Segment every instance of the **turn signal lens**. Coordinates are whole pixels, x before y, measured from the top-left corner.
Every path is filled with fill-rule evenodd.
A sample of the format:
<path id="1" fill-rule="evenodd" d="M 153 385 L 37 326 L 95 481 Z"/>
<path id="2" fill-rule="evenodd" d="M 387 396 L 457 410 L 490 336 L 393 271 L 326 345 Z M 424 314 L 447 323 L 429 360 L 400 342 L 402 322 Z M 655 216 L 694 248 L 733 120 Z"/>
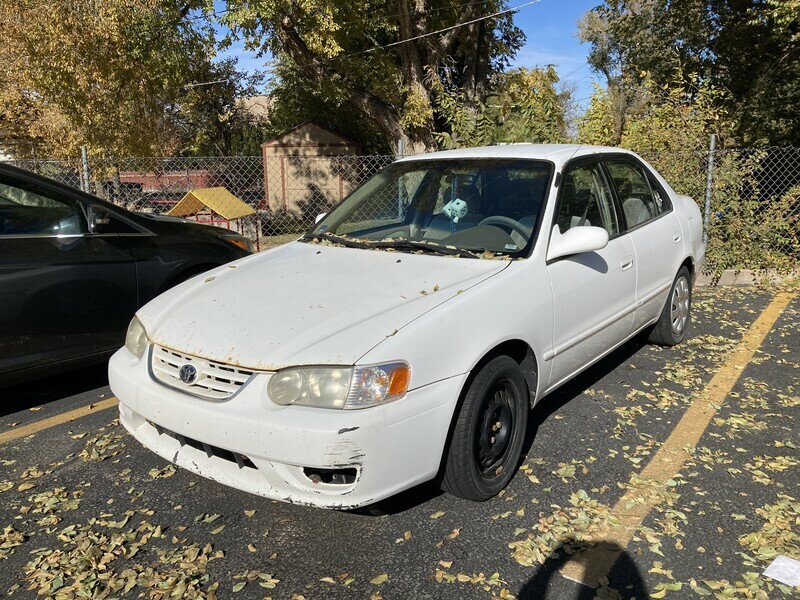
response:
<path id="1" fill-rule="evenodd" d="M 391 373 L 389 386 L 388 395 L 393 396 L 397 396 L 405 394 L 409 387 L 411 374 L 410 372 L 410 368 L 406 366 L 402 366 L 397 368 Z"/>
<path id="2" fill-rule="evenodd" d="M 254 252 L 254 247 L 252 241 L 248 238 L 243 236 L 235 235 L 224 235 L 220 238 L 250 253 Z"/>
<path id="3" fill-rule="evenodd" d="M 399 361 L 380 365 L 364 366 L 355 368 L 349 394 L 344 408 L 349 409 L 364 408 L 400 399 L 405 396 L 410 384 L 410 367 L 407 363 Z"/>

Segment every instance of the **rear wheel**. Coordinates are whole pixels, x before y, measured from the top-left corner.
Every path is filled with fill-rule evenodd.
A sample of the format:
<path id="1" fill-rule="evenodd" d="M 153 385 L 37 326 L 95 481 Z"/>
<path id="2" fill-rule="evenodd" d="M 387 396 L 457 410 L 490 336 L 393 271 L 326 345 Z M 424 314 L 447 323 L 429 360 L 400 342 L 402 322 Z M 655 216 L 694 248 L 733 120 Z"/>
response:
<path id="1" fill-rule="evenodd" d="M 659 320 L 653 329 L 648 340 L 659 345 L 672 346 L 677 344 L 685 339 L 690 320 L 691 302 L 691 277 L 687 267 L 681 266 L 670 290 L 668 298 Z"/>
<path id="2" fill-rule="evenodd" d="M 495 496 L 510 482 L 516 471 L 524 441 L 529 405 L 526 381 L 518 364 L 511 357 L 501 356 L 492 360 L 483 367 L 475 377 L 468 388 L 453 431 L 445 465 L 442 487 L 451 494 L 475 501 L 485 501 Z"/>

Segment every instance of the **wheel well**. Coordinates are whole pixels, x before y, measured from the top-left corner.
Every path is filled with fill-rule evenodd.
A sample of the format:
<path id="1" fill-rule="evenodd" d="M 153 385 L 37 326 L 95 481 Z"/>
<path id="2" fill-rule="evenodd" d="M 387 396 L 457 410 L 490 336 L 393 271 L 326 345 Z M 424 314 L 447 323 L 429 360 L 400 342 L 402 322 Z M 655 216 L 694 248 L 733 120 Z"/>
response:
<path id="1" fill-rule="evenodd" d="M 484 365 L 499 356 L 508 356 L 517 362 L 521 367 L 529 390 L 530 406 L 533 407 L 536 396 L 538 381 L 538 364 L 535 354 L 528 344 L 521 340 L 516 339 L 503 342 L 494 347 L 479 360 L 471 370 L 460 392 L 456 406 L 452 416 L 442 455 L 437 478 L 441 478 L 451 443 L 454 428 L 466 394 L 474 378 Z"/>
<path id="2" fill-rule="evenodd" d="M 493 359 L 503 355 L 508 356 L 518 363 L 522 369 L 526 381 L 528 385 L 531 407 L 534 403 L 538 384 L 538 363 L 535 355 L 533 351 L 527 343 L 521 340 L 516 339 L 514 340 L 508 340 L 496 346 L 483 356 L 473 368 L 465 384 L 464 389 L 468 387 L 475 374 L 487 363 Z"/>
<path id="3" fill-rule="evenodd" d="M 691 281 L 694 281 L 694 262 L 692 257 L 687 257 L 681 265 L 681 267 L 685 266 L 689 272 Z"/>

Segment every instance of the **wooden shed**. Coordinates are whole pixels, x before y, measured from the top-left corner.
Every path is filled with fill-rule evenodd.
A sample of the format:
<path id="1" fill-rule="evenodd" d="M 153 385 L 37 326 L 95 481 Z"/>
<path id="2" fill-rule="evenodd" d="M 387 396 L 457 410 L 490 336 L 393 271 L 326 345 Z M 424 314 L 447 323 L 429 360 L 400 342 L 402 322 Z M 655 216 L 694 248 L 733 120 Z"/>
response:
<path id="1" fill-rule="evenodd" d="M 358 162 L 356 158 L 361 152 L 360 144 L 322 126 L 309 121 L 301 124 L 266 142 L 261 145 L 263 158 L 266 207 L 273 211 L 286 211 L 305 218 L 320 212 L 321 208 L 336 203 L 348 193 L 355 185 Z"/>

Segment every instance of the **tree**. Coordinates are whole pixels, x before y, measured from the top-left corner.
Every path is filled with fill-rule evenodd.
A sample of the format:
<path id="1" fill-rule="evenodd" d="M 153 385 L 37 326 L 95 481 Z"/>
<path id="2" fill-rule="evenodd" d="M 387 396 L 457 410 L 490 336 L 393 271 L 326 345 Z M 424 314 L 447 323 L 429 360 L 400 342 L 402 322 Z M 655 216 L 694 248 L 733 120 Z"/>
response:
<path id="1" fill-rule="evenodd" d="M 230 58 L 216 63 L 205 60 L 189 64 L 190 80 L 197 83 L 184 86 L 175 103 L 170 114 L 166 115 L 175 125 L 180 154 L 206 156 L 213 155 L 228 156 L 239 153 L 252 155 L 260 153 L 260 143 L 264 141 L 267 127 L 266 119 L 260 119 L 248 112 L 242 99 L 255 95 L 262 78 L 260 74 L 246 75 L 236 68 L 236 59 Z M 254 135 L 259 139 L 255 145 L 248 139 Z"/>
<path id="2" fill-rule="evenodd" d="M 608 0 L 583 16 L 579 26 L 580 38 L 593 46 L 589 58 L 590 65 L 605 77 L 616 123 L 615 139 L 621 139 L 626 119 L 647 109 L 641 101 L 646 92 L 642 87 L 642 74 L 646 73 L 659 85 L 673 86 L 676 69 L 684 74 L 683 89 L 692 94 L 692 76 L 726 93 L 717 98 L 734 120 L 734 132 L 738 143 L 800 144 L 800 122 L 796 118 L 796 99 L 800 93 L 800 73 L 797 0 Z"/>
<path id="3" fill-rule="evenodd" d="M 326 81 L 318 82 L 308 80 L 300 69 L 288 59 L 277 63 L 274 69 L 274 78 L 269 90 L 269 95 L 273 103 L 266 132 L 268 137 L 274 137 L 291 128 L 306 121 L 312 121 L 361 143 L 363 152 L 370 154 L 391 154 L 391 146 L 382 132 L 373 121 L 364 118 L 354 106 L 349 103 L 347 96 L 339 87 Z"/>
<path id="4" fill-rule="evenodd" d="M 5 70 L 0 74 L 0 128 L 7 138 L 16 142 L 14 153 L 19 156 L 37 154 L 52 157 L 78 156 L 80 146 L 86 143 L 91 153 L 114 156 L 171 154 L 181 152 L 224 152 L 228 150 L 233 98 L 246 86 L 232 63 L 213 63 L 214 40 L 211 28 L 197 19 L 197 11 L 203 0 L 69 0 L 56 0 L 44 10 L 41 3 L 30 0 L 0 0 L 0 21 L 3 33 L 0 55 Z M 226 79 L 215 88 L 186 86 L 214 79 Z"/>
<path id="5" fill-rule="evenodd" d="M 618 128 L 613 102 L 607 90 L 595 84 L 595 89 L 588 108 L 578 123 L 578 142 L 596 145 L 617 145 L 621 140 L 622 132 Z"/>
<path id="6" fill-rule="evenodd" d="M 486 97 L 492 76 L 502 71 L 523 41 L 524 35 L 513 23 L 511 14 L 507 13 L 486 19 L 480 17 L 499 12 L 506 4 L 501 0 L 489 0 L 467 4 L 454 0 L 399 0 L 396 4 L 378 0 L 355 3 L 344 0 L 313 0 L 291 4 L 274 0 L 254 4 L 241 0 L 228 0 L 221 20 L 252 47 L 271 54 L 280 62 L 290 61 L 309 84 L 350 105 L 361 117 L 374 123 L 392 148 L 402 141 L 407 153 L 423 151 L 436 146 L 434 134 L 443 126 L 434 106 L 434 90 L 439 86 L 451 93 L 457 89 L 463 91 L 465 104 L 475 112 Z M 453 27 L 471 21 L 469 25 Z"/>
<path id="7" fill-rule="evenodd" d="M 434 105 L 447 127 L 435 135 L 445 148 L 519 142 L 544 143 L 557 143 L 567 141 L 566 115 L 571 93 L 557 90 L 558 77 L 553 66 L 532 69 L 522 68 L 496 74 L 488 87 L 486 101 L 478 103 L 477 110 L 473 110 L 463 92 L 448 93 L 441 84 L 434 88 Z"/>

